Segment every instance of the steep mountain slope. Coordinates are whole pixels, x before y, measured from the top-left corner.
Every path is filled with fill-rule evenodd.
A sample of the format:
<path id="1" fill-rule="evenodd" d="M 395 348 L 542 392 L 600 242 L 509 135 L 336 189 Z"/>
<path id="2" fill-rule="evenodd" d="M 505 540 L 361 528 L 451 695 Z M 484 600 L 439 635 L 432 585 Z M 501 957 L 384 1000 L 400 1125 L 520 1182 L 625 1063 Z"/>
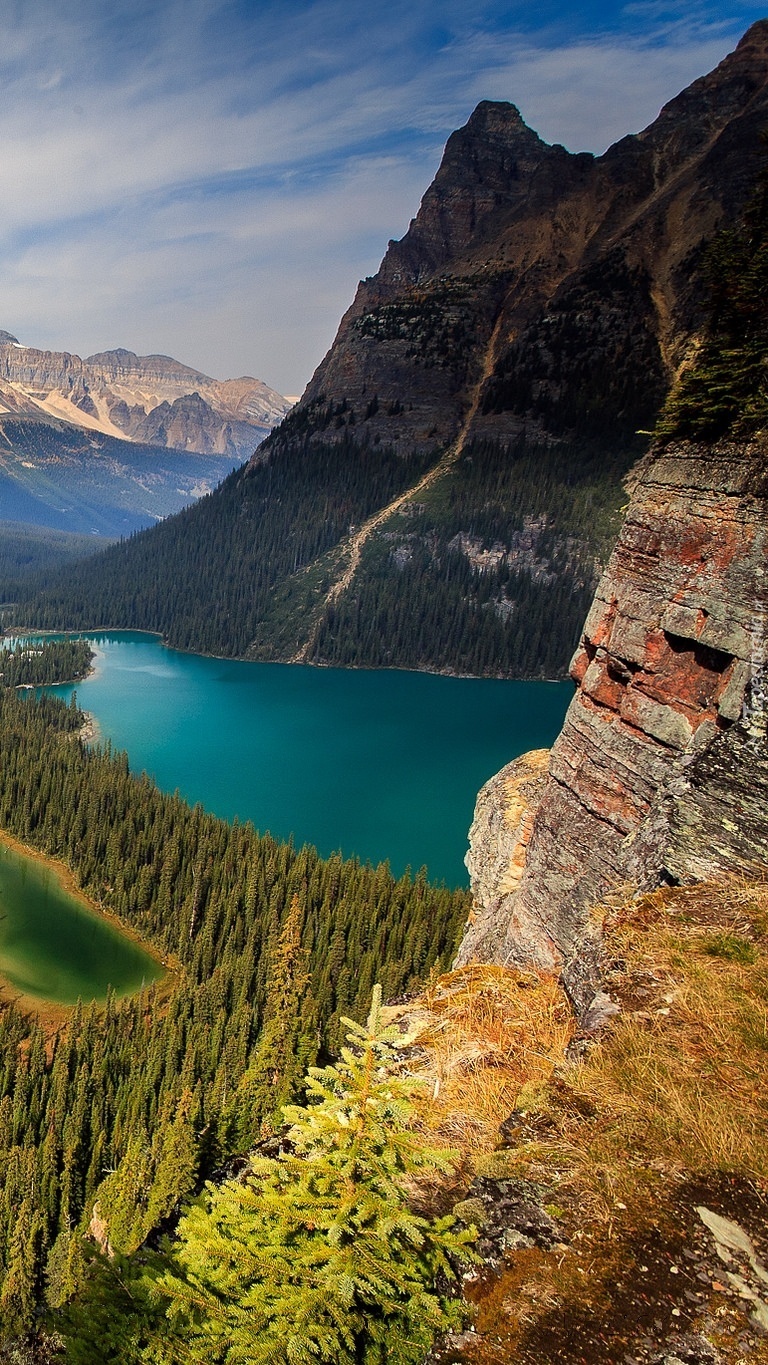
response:
<path id="1" fill-rule="evenodd" d="M 671 102 L 646 132 L 623 139 L 600 158 L 548 146 L 524 124 L 514 105 L 483 103 L 447 144 L 442 165 L 403 241 L 390 244 L 378 275 L 362 283 L 334 343 L 299 404 L 246 468 L 180 522 L 170 522 L 49 593 L 28 615 L 45 624 L 121 623 L 163 630 L 172 642 L 222 653 L 360 664 L 387 664 L 533 676 L 563 673 L 598 576 L 618 529 L 623 477 L 643 447 L 635 432 L 652 423 L 671 380 L 700 328 L 701 255 L 716 229 L 734 221 L 744 204 L 759 156 L 759 133 L 768 118 L 768 22 L 760 21 L 721 65 Z M 183 580 L 166 570 L 181 554 L 186 570 Z M 272 555 L 275 524 L 280 528 L 280 554 Z"/>
<path id="2" fill-rule="evenodd" d="M 0 332 L 0 412 L 33 418 L 57 418 L 111 436 L 181 450 L 220 455 L 239 462 L 248 457 L 285 413 L 291 405 L 262 382 L 248 377 L 219 382 L 164 355 L 140 356 L 124 349 L 98 353 L 83 360 L 77 355 L 39 350 L 22 345 L 9 332 Z"/>

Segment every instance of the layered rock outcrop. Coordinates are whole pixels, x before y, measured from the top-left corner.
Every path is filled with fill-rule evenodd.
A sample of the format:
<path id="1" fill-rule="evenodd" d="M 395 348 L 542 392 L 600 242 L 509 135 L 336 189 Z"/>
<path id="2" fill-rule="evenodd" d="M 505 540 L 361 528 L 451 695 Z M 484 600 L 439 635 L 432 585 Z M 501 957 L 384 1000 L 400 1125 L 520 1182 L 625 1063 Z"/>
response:
<path id="1" fill-rule="evenodd" d="M 623 531 L 596 594 L 571 671 L 578 688 L 550 758 L 549 769 L 526 841 L 523 870 L 513 888 L 491 896 L 475 872 L 476 910 L 461 950 L 462 962 L 478 956 L 498 961 L 532 960 L 563 972 L 578 1009 L 586 1009 L 597 987 L 596 943 L 588 921 L 591 906 L 624 881 L 645 887 L 753 868 L 768 858 L 768 771 L 766 667 L 768 508 L 768 450 L 764 445 L 723 443 L 714 447 L 678 443 L 651 453 L 639 467 Z M 522 772 L 525 758 L 504 775 L 506 783 Z M 493 800 L 481 827 L 499 817 Z M 523 861 L 519 845 L 511 850 L 510 863 Z"/>
<path id="2" fill-rule="evenodd" d="M 73 354 L 47 351 L 21 345 L 9 332 L 0 333 L 0 412 L 37 419 L 60 419 L 122 439 L 241 460 L 248 457 L 289 409 L 289 403 L 259 380 L 248 377 L 220 382 L 165 355 L 138 356 L 124 348 L 96 354 L 85 359 Z"/>

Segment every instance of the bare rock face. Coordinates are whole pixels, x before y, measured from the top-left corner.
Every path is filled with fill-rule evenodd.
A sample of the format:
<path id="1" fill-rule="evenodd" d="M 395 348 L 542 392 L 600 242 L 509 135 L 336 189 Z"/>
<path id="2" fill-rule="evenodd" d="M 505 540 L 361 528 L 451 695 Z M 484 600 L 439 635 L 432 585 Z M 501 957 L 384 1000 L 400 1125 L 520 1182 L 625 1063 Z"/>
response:
<path id="1" fill-rule="evenodd" d="M 9 332 L 0 333 L 0 412 L 42 420 L 63 420 L 122 439 L 241 460 L 249 457 L 291 406 L 261 381 L 248 377 L 220 382 L 165 355 L 139 356 L 123 348 L 93 355 L 84 360 L 76 355 L 41 350 L 21 345 Z"/>
<path id="2" fill-rule="evenodd" d="M 734 220 L 747 198 L 759 157 L 759 136 L 768 116 L 768 20 L 755 23 L 730 56 L 673 100 L 646 131 L 624 138 L 599 157 L 546 144 L 524 121 L 514 104 L 483 101 L 448 141 L 440 168 L 403 240 L 390 243 L 378 273 L 361 283 L 330 350 L 313 377 L 301 401 L 308 431 L 320 423 L 324 437 L 366 433 L 402 450 L 437 447 L 454 437 L 471 408 L 473 435 L 509 441 L 522 429 L 603 438 L 608 431 L 630 441 L 638 427 L 648 426 L 699 324 L 699 267 L 703 248 L 718 228 Z"/>
<path id="3" fill-rule="evenodd" d="M 469 839 L 470 848 L 465 860 L 470 876 L 475 906 L 462 947 L 462 961 L 492 957 L 496 943 L 505 936 L 505 917 L 510 898 L 516 891 L 524 872 L 535 812 L 545 789 L 549 750 L 536 750 L 523 755 L 506 766 L 482 788 L 478 796 Z M 540 944 L 530 944 L 529 949 L 534 956 L 541 957 Z"/>
<path id="4" fill-rule="evenodd" d="M 516 887 L 495 898 L 477 881 L 478 922 L 490 926 L 485 935 L 475 925 L 462 948 L 462 961 L 481 954 L 497 961 L 531 960 L 561 968 L 578 1009 L 586 1010 L 597 986 L 596 942 L 588 924 L 590 906 L 625 881 L 647 887 L 751 868 L 768 857 L 768 773 L 766 661 L 768 510 L 768 451 L 764 446 L 723 444 L 715 447 L 679 444 L 651 453 L 638 469 L 625 525 L 594 600 L 571 671 L 578 688 L 556 743 L 534 819 L 524 869 Z"/>

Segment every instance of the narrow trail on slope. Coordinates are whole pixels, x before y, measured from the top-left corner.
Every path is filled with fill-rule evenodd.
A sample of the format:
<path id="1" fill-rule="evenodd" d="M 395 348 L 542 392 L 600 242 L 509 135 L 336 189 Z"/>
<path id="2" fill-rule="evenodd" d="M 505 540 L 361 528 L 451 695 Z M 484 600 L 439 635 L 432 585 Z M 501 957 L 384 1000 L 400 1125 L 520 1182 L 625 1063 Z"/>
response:
<path id="1" fill-rule="evenodd" d="M 369 518 L 354 534 L 343 548 L 343 555 L 348 557 L 347 565 L 318 605 L 317 613 L 307 641 L 288 662 L 294 663 L 307 663 L 312 653 L 326 609 L 337 601 L 349 587 L 359 567 L 364 546 L 372 534 L 404 505 L 432 486 L 462 455 L 473 423 L 478 411 L 484 385 L 493 372 L 502 320 L 500 311 L 487 345 L 481 374 L 474 388 L 470 406 L 456 438 L 433 467 L 414 484 Z"/>

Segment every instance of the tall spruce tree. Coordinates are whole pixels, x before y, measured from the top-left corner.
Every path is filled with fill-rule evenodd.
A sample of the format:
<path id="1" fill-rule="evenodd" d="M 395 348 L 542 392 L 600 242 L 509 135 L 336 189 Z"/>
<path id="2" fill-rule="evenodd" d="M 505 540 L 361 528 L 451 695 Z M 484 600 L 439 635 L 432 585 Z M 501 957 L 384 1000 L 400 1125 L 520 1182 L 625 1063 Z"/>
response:
<path id="1" fill-rule="evenodd" d="M 294 895 L 284 924 L 268 954 L 266 996 L 262 1026 L 255 1058 L 240 1082 L 225 1120 L 231 1150 L 240 1152 L 249 1150 L 258 1139 L 275 1130 L 283 1107 L 297 1093 L 308 1062 L 317 1055 L 317 1011 L 303 1004 L 309 981 L 308 954 L 301 941 L 304 913 L 299 897 Z"/>
<path id="2" fill-rule="evenodd" d="M 450 1154 L 424 1145 L 413 1125 L 413 1097 L 417 1083 L 401 1070 L 402 1034 L 382 1024 L 380 987 L 376 987 L 366 1027 L 348 1021 L 349 1041 L 336 1065 L 309 1071 L 308 1088 L 313 1100 L 307 1107 L 288 1106 L 289 1147 L 274 1158 L 253 1157 L 244 1176 L 208 1190 L 181 1222 L 172 1265 L 156 1283 L 175 1329 L 176 1344 L 160 1343 L 152 1359 L 229 1365 L 417 1365 L 437 1332 L 459 1324 L 464 1310 L 450 1289 L 436 1288 L 437 1282 L 455 1287 L 459 1269 L 469 1258 L 467 1230 L 454 1231 L 452 1218 L 426 1219 L 409 1206 L 408 1185 L 450 1167 Z"/>

